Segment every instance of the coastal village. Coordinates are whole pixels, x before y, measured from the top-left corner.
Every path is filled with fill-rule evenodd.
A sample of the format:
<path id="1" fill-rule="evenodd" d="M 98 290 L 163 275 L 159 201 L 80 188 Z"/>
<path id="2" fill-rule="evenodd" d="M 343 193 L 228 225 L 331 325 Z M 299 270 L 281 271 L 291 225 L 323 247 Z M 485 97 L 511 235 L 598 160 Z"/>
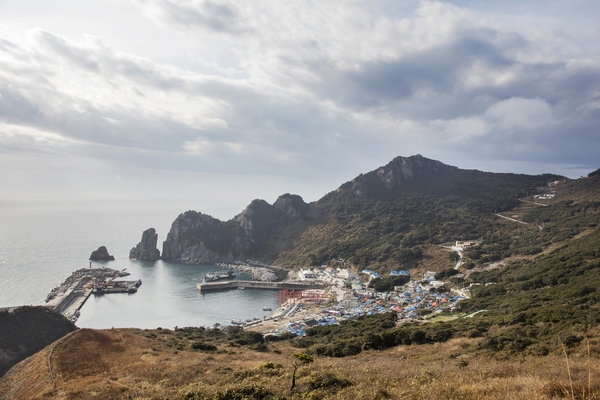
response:
<path id="1" fill-rule="evenodd" d="M 246 329 L 260 332 L 266 335 L 282 335 L 288 333 L 303 336 L 310 327 L 338 324 L 344 320 L 380 313 L 393 312 L 397 314 L 397 324 L 419 321 L 423 323 L 438 320 L 448 320 L 457 318 L 455 311 L 458 302 L 469 297 L 469 289 L 447 289 L 448 282 L 444 280 L 437 280 L 435 272 L 430 271 L 414 276 L 407 270 L 391 270 L 389 277 L 403 277 L 404 284 L 399 285 L 382 292 L 369 287 L 371 280 L 385 278 L 381 274 L 367 269 L 357 272 L 344 268 L 323 265 L 317 268 L 303 268 L 290 274 L 287 281 L 297 283 L 309 283 L 326 286 L 319 289 L 293 290 L 283 289 L 278 292 L 280 307 L 264 318 L 251 320 L 233 320 L 232 324 L 241 325 Z M 461 255 L 463 249 L 475 246 L 475 242 L 457 242 L 451 249 Z M 336 260 L 337 265 L 345 266 L 345 260 Z"/>

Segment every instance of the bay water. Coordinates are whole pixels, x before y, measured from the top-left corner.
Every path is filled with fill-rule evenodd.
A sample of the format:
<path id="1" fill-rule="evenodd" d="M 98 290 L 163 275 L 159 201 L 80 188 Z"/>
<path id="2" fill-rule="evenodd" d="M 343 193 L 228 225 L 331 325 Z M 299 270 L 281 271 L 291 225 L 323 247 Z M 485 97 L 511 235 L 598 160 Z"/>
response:
<path id="1" fill-rule="evenodd" d="M 129 250 L 139 242 L 143 231 L 151 227 L 155 228 L 159 236 L 158 248 L 162 250 L 162 245 L 171 224 L 182 210 L 173 205 L 156 204 L 141 206 L 121 202 L 97 204 L 83 203 L 22 203 L 0 202 L 0 307 L 27 305 L 43 305 L 47 294 L 75 270 L 90 267 L 89 255 L 100 246 L 106 246 L 115 261 L 91 264 L 129 272 L 130 276 L 119 279 L 134 280 L 141 279 L 143 283 L 136 294 L 108 294 L 90 297 L 83 307 L 76 325 L 96 329 L 133 327 L 138 328 L 169 328 L 191 326 L 212 326 L 216 324 L 230 324 L 231 319 L 261 318 L 266 314 L 262 307 L 277 308 L 276 292 L 269 290 L 234 290 L 201 294 L 195 288 L 205 273 L 223 269 L 212 265 L 190 265 L 159 261 L 154 262 L 132 261 L 128 259 Z M 238 274 L 237 279 L 250 279 L 250 275 Z"/>

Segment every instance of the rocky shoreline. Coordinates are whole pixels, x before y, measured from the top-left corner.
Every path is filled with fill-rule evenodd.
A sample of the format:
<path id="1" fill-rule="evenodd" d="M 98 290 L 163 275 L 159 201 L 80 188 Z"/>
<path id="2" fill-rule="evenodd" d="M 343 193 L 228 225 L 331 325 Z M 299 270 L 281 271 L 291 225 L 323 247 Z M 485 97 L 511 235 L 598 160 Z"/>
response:
<path id="1" fill-rule="evenodd" d="M 268 267 L 265 265 L 258 266 L 240 262 L 234 263 L 216 263 L 216 265 L 225 268 L 243 272 L 250 274 L 254 280 L 264 282 L 274 282 L 279 280 L 278 276 L 274 273 L 272 267 Z"/>

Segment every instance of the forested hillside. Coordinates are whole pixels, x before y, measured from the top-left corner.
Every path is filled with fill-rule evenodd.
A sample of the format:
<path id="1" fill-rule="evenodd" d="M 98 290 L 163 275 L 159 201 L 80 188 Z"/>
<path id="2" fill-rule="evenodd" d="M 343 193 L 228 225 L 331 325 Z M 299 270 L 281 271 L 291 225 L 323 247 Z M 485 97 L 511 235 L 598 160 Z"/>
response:
<path id="1" fill-rule="evenodd" d="M 225 222 L 191 211 L 180 215 L 174 223 L 163 247 L 163 258 L 191 263 L 244 260 L 250 258 L 291 268 L 308 265 L 320 265 L 334 259 L 342 258 L 359 268 L 368 266 L 372 269 L 381 270 L 399 267 L 410 268 L 423 258 L 423 244 L 438 244 L 463 238 L 479 239 L 489 233 L 496 221 L 493 213 L 512 209 L 519 203 L 518 199 L 547 187 L 549 182 L 567 178 L 551 175 L 532 176 L 528 175 L 490 173 L 473 170 L 462 170 L 418 155 L 407 158 L 399 157 L 377 170 L 361 175 L 315 202 L 307 204 L 298 196 L 285 194 L 272 205 L 256 199 L 240 214 L 233 219 Z"/>

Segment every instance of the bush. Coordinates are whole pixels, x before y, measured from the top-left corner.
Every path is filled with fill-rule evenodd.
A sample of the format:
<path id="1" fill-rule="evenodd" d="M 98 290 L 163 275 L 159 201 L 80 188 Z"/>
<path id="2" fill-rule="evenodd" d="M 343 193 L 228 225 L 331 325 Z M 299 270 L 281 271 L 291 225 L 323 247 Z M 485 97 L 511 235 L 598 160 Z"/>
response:
<path id="1" fill-rule="evenodd" d="M 261 370 L 271 370 L 282 369 L 283 367 L 283 365 L 278 363 L 272 362 L 267 362 L 260 364 L 257 368 Z"/>
<path id="2" fill-rule="evenodd" d="M 264 387 L 254 384 L 233 388 L 228 388 L 222 392 L 220 391 L 216 393 L 214 399 L 217 400 L 243 400 L 250 399 L 261 400 L 271 398 L 273 395 L 273 393 Z"/>
<path id="3" fill-rule="evenodd" d="M 190 347 L 195 350 L 208 351 L 214 351 L 218 348 L 214 345 L 200 341 L 195 341 L 190 344 Z"/>
<path id="4" fill-rule="evenodd" d="M 316 373 L 312 373 L 309 380 L 309 385 L 311 389 L 324 389 L 337 391 L 337 390 L 354 385 L 350 380 L 340 378 L 331 372 L 318 372 Z"/>

